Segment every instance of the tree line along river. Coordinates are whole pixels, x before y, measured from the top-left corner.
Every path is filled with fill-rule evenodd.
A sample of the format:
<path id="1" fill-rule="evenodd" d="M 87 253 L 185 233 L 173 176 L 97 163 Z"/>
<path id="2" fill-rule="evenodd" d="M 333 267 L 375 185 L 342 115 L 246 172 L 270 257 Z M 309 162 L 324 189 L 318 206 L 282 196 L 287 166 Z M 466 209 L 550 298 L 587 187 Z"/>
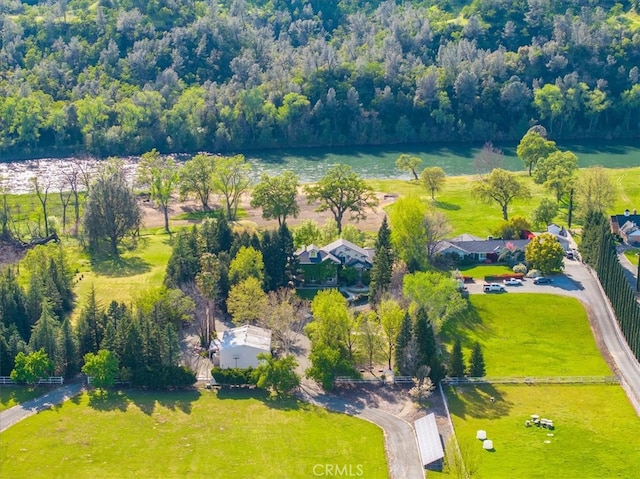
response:
<path id="1" fill-rule="evenodd" d="M 474 174 L 473 159 L 480 151 L 483 145 L 455 144 L 440 145 L 434 144 L 400 145 L 366 147 L 319 148 L 255 151 L 244 154 L 251 165 L 252 174 L 256 179 L 263 173 L 274 175 L 288 169 L 296 172 L 302 182 L 311 182 L 320 178 L 330 166 L 340 163 L 350 165 L 361 177 L 380 179 L 409 178 L 408 174 L 397 169 L 394 164 L 399 155 L 405 153 L 422 158 L 420 169 L 429 166 L 441 166 L 448 176 Z M 62 171 L 70 166 L 73 161 L 81 161 L 87 169 L 94 168 L 101 161 L 96 159 L 54 158 L 43 158 L 35 160 L 0 161 L 0 176 L 5 178 L 5 183 L 11 193 L 26 193 L 32 190 L 30 180 L 35 174 L 51 179 L 51 190 L 56 191 L 63 182 Z M 578 155 L 580 168 L 598 165 L 610 168 L 622 168 L 640 166 L 640 140 L 622 142 L 590 141 L 572 143 L 558 142 L 559 149 L 572 151 Z M 516 145 L 494 145 L 504 153 L 504 168 L 513 171 L 524 170 L 523 164 L 516 154 Z M 138 157 L 124 157 L 123 161 L 133 176 Z M 188 160 L 192 155 L 179 155 L 177 159 Z"/>

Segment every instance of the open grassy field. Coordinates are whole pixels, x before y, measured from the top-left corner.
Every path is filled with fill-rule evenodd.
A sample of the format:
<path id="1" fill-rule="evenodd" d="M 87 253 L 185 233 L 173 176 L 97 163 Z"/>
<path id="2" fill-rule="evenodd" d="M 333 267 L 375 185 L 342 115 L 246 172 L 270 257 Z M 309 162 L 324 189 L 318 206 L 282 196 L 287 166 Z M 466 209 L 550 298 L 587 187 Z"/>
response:
<path id="1" fill-rule="evenodd" d="M 510 294 L 504 295 L 470 295 L 470 307 L 465 315 L 444 325 L 440 337 L 450 352 L 456 337 L 461 337 L 465 357 L 469 358 L 471 349 L 476 341 L 481 344 L 486 365 L 487 376 L 495 377 L 508 376 L 609 376 L 611 372 L 595 344 L 584 307 L 577 299 L 549 294 Z"/>
<path id="2" fill-rule="evenodd" d="M 447 388 L 446 392 L 457 437 L 470 470 L 476 471 L 475 477 L 498 479 L 547 479 L 551 478 L 574 479 L 619 478 L 635 479 L 640 469 L 640 452 L 636 439 L 640 434 L 640 421 L 620 386 L 586 385 L 548 385 L 542 386 L 486 385 L 484 386 Z M 533 413 L 554 421 L 555 430 L 534 427 L 526 428 L 524 423 Z M 493 441 L 495 451 L 490 452 L 482 450 L 482 442 L 476 439 L 476 432 L 481 429 L 487 431 L 487 437 Z M 457 477 L 446 473 L 429 473 L 429 477 Z M 492 396 L 495 402 L 488 400 Z"/>
<path id="3" fill-rule="evenodd" d="M 493 234 L 502 221 L 501 208 L 496 204 L 488 204 L 480 203 L 472 192 L 474 176 L 456 176 L 447 178 L 443 190 L 436 196 L 435 201 L 431 200 L 429 192 L 419 182 L 399 179 L 389 180 L 370 180 L 370 184 L 378 191 L 392 194 L 417 196 L 447 216 L 453 228 L 452 236 L 468 233 L 483 237 Z M 640 168 L 629 168 L 625 169 L 611 169 L 607 170 L 616 191 L 616 197 L 614 206 L 609 213 L 623 212 L 625 208 L 640 208 L 640 185 L 637 180 L 640 175 Z M 509 206 L 509 217 L 520 216 L 530 218 L 532 210 L 537 206 L 543 198 L 552 198 L 551 194 L 540 185 L 535 184 L 525 172 L 520 172 L 519 179 L 531 189 L 532 198 L 528 200 L 516 200 Z M 557 224 L 567 225 L 567 206 L 561 203 L 559 212 L 555 219 Z M 574 218 L 574 227 L 580 225 L 581 217 L 577 214 Z"/>
<path id="4" fill-rule="evenodd" d="M 635 442 L 628 440 L 640 434 L 640 422 L 621 387 L 616 385 L 484 385 L 446 388 L 451 415 L 467 466 L 481 477 L 494 478 L 602 478 L 607 477 L 634 478 L 640 464 L 640 451 Z M 612 373 L 596 347 L 583 306 L 575 299 L 561 296 L 520 294 L 488 297 L 479 295 L 470 297 L 470 311 L 463 317 L 444 326 L 441 337 L 450 352 L 455 336 L 462 337 L 465 357 L 469 357 L 471 345 L 477 340 L 482 346 L 488 376 L 542 377 L 547 376 L 606 376 Z M 532 413 L 554 421 L 555 430 L 523 426 Z M 494 442 L 495 451 L 487 452 L 475 437 L 478 429 L 483 429 Z M 455 477 L 452 471 L 444 470 L 433 477 Z"/>
<path id="5" fill-rule="evenodd" d="M 201 392 L 150 392 L 129 391 L 119 394 L 111 392 L 107 399 L 92 399 L 86 394 L 55 409 L 43 412 L 12 427 L 0 435 L 2 478 L 70 477 L 149 478 L 215 477 L 230 478 L 293 478 L 314 477 L 314 466 L 327 464 L 352 466 L 353 472 L 360 464 L 365 478 L 388 478 L 381 430 L 373 424 L 341 414 L 330 412 L 293 399 L 272 401 L 258 394 Z"/>
<path id="6" fill-rule="evenodd" d="M 83 304 L 92 286 L 95 287 L 96 295 L 99 302 L 106 306 L 113 300 L 128 303 L 140 292 L 150 287 L 156 287 L 162 285 L 167 263 L 171 253 L 170 236 L 165 234 L 147 234 L 143 233 L 139 239 L 137 248 L 123 253 L 119 259 L 91 260 L 88 255 L 76 247 L 71 252 L 79 272 L 76 276 L 75 292 L 77 296 L 79 307 Z"/>
<path id="7" fill-rule="evenodd" d="M 8 409 L 16 405 L 45 394 L 51 389 L 49 386 L 40 386 L 34 387 L 18 386 L 2 385 L 0 388 L 0 411 Z"/>

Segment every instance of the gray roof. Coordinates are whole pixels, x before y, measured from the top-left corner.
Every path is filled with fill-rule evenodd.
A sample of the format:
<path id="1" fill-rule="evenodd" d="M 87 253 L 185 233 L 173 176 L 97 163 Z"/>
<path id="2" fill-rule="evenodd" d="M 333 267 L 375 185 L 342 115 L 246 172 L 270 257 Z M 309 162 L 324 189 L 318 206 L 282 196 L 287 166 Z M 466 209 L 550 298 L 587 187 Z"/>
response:
<path id="1" fill-rule="evenodd" d="M 362 248 L 344 239 L 341 238 L 321 248 L 314 245 L 310 245 L 302 248 L 295 252 L 295 255 L 298 259 L 299 264 L 303 265 L 312 264 L 318 264 L 326 261 L 330 261 L 336 264 L 342 264 L 342 260 L 332 252 L 341 246 L 345 246 L 355 252 L 368 258 L 368 263 L 357 259 L 352 259 L 345 263 L 346 266 L 352 266 L 361 265 L 370 267 L 373 263 L 373 257 L 376 250 L 369 248 Z M 313 250 L 317 252 L 317 258 L 310 258 L 309 252 Z"/>
<path id="2" fill-rule="evenodd" d="M 459 241 L 448 241 L 449 245 L 453 246 L 469 254 L 488 254 L 493 253 L 498 254 L 509 245 L 513 245 L 514 248 L 523 250 L 530 241 L 529 239 L 521 240 L 513 240 L 491 239 L 493 240 Z M 443 245 L 445 249 L 448 245 L 444 243 Z"/>
<path id="3" fill-rule="evenodd" d="M 219 345 L 220 349 L 227 349 L 240 346 L 249 346 L 266 351 L 270 351 L 271 345 L 271 330 L 251 325 L 242 326 L 230 329 L 224 331 Z"/>

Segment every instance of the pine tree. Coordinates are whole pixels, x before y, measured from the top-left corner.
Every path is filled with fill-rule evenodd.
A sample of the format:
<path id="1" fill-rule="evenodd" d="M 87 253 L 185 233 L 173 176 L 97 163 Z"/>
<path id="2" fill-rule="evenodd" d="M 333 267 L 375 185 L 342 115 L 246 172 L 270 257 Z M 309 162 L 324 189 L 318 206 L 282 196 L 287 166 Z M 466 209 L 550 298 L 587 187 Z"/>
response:
<path id="1" fill-rule="evenodd" d="M 92 285 L 85 305 L 80 314 L 76 327 L 80 357 L 84 357 L 87 352 L 97 353 L 101 347 L 101 343 L 103 338 L 106 319 L 103 309 L 99 306 L 96 296 L 95 287 Z"/>
<path id="2" fill-rule="evenodd" d="M 70 322 L 66 317 L 58 331 L 56 358 L 55 357 L 56 371 L 58 372 L 66 377 L 70 377 L 77 373 L 79 361 L 77 343 L 76 338 Z"/>
<path id="3" fill-rule="evenodd" d="M 59 323 L 52 310 L 50 303 L 45 299 L 42 304 L 41 308 L 42 312 L 40 317 L 34 326 L 30 340 L 29 345 L 32 351 L 43 349 L 51 361 L 54 361 L 57 355 L 57 342 Z"/>
<path id="4" fill-rule="evenodd" d="M 378 301 L 383 292 L 387 290 L 391 282 L 394 259 L 393 251 L 391 245 L 391 231 L 388 225 L 386 215 L 378 232 L 376 247 L 373 264 L 371 271 L 370 289 L 371 293 L 370 296 L 374 302 Z"/>
<path id="5" fill-rule="evenodd" d="M 457 338 L 454 344 L 451 356 L 449 368 L 449 377 L 464 377 L 466 370 L 463 352 L 461 342 L 459 338 Z"/>
<path id="6" fill-rule="evenodd" d="M 478 341 L 474 345 L 470 359 L 469 368 L 469 375 L 472 377 L 483 377 L 486 375 L 485 364 L 483 356 L 482 349 Z"/>
<path id="7" fill-rule="evenodd" d="M 0 277 L 0 323 L 3 323 L 6 327 L 15 324 L 23 340 L 28 341 L 31 334 L 31 324 L 25 303 L 26 299 L 24 291 L 17 281 L 13 268 L 6 268 Z"/>
<path id="8" fill-rule="evenodd" d="M 430 370 L 429 376 L 435 385 L 444 377 L 444 369 L 437 352 L 437 346 L 434 329 L 430 321 L 424 308 L 420 308 L 417 313 L 414 324 L 414 335 L 417 347 L 416 356 L 416 370 L 423 366 L 428 366 Z"/>
<path id="9" fill-rule="evenodd" d="M 402 375 L 412 375 L 413 369 L 411 354 L 412 332 L 412 324 L 411 317 L 407 311 L 403 318 L 400 329 L 396 339 L 396 344 L 394 352 L 394 361 L 396 370 Z"/>
<path id="10" fill-rule="evenodd" d="M 167 265 L 164 283 L 169 287 L 178 287 L 183 284 L 193 281 L 199 269 L 198 230 L 195 226 L 189 231 L 179 231 L 175 238 L 175 243 Z"/>

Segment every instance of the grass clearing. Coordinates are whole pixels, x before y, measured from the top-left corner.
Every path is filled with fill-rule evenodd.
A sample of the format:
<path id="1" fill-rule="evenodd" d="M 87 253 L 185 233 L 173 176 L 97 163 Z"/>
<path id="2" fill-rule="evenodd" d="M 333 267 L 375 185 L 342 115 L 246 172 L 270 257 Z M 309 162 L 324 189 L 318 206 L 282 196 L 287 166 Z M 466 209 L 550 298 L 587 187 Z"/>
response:
<path id="1" fill-rule="evenodd" d="M 612 385 L 550 385 L 540 386 L 506 385 L 446 388 L 446 392 L 457 437 L 469 468 L 475 469 L 478 477 L 497 479 L 525 478 L 532 479 L 562 478 L 567 479 L 600 478 L 635 478 L 640 467 L 640 456 L 636 439 L 640 433 L 640 422 L 621 387 Z M 527 428 L 524 424 L 532 413 L 554 421 L 555 430 L 534 427 Z M 481 429 L 486 430 L 488 438 L 493 440 L 495 450 L 491 452 L 482 450 L 482 442 L 476 439 L 476 432 Z M 429 477 L 456 477 L 453 473 L 430 473 Z M 489 397 L 495 397 L 495 402 L 490 402 Z"/>
<path id="2" fill-rule="evenodd" d="M 2 385 L 0 388 L 0 411 L 3 411 L 21 403 L 42 395 L 53 389 L 53 387 L 45 386 L 30 387 L 26 386 L 20 386 Z"/>
<path id="3" fill-rule="evenodd" d="M 440 336 L 448 351 L 452 349 L 456 336 L 461 339 L 466 360 L 476 340 L 481 344 L 486 365 L 487 376 L 493 377 L 512 376 L 522 377 L 531 376 L 608 376 L 612 374 L 596 346 L 584 307 L 577 299 L 549 294 L 470 295 L 470 309 L 462 317 L 450 321 L 444 326 Z"/>
<path id="4" fill-rule="evenodd" d="M 639 261 L 640 249 L 631 249 L 623 251 L 625 256 L 632 264 L 637 266 Z"/>
<path id="5" fill-rule="evenodd" d="M 508 273 L 513 273 L 512 269 L 505 265 L 471 265 L 467 266 L 459 266 L 458 269 L 462 275 L 471 277 L 475 279 L 479 279 L 484 280 L 485 276 L 498 275 Z"/>
<path id="6" fill-rule="evenodd" d="M 113 477 L 126 478 L 155 477 L 204 477 L 254 478 L 313 477 L 315 464 L 361 465 L 366 478 L 388 478 L 381 429 L 371 423 L 341 414 L 330 412 L 293 399 L 271 400 L 257 393 L 201 392 L 153 392 L 127 391 L 123 393 L 110 393 L 105 400 L 85 394 L 52 410 L 45 411 L 17 424 L 0 435 L 3 477 Z"/>
<path id="7" fill-rule="evenodd" d="M 171 253 L 171 243 L 170 236 L 166 234 L 143 235 L 139 238 L 137 248 L 125 252 L 117 259 L 110 258 L 92 261 L 88 255 L 76 248 L 75 253 L 77 268 L 75 291 L 80 308 L 76 308 L 76 314 L 82 306 L 88 295 L 92 286 L 95 287 L 97 300 L 106 307 L 113 299 L 128 304 L 142 291 L 149 288 L 161 286 L 164 279 L 166 266 Z"/>

